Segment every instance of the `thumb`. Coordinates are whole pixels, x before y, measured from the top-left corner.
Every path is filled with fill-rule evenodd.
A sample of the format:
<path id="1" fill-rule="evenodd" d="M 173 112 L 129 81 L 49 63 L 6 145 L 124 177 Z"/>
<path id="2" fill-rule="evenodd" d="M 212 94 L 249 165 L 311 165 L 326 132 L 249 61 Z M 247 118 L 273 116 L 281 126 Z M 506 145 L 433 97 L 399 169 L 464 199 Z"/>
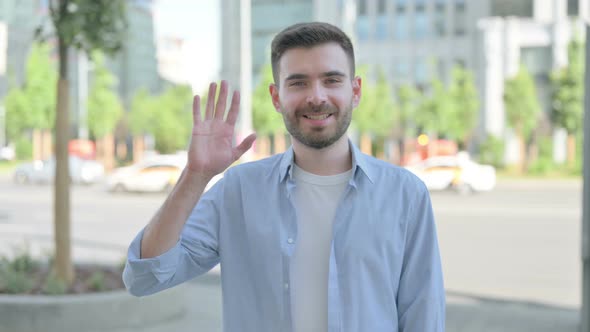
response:
<path id="1" fill-rule="evenodd" d="M 233 149 L 234 160 L 238 160 L 246 151 L 250 149 L 252 145 L 256 138 L 256 134 L 254 133 L 247 137 L 237 146 Z"/>

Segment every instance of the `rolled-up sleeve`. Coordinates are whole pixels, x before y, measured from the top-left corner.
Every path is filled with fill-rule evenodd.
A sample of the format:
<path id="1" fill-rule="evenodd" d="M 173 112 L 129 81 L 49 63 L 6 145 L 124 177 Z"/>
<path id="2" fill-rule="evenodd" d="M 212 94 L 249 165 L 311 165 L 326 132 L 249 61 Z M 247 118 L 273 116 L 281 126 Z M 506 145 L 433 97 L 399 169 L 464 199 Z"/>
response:
<path id="1" fill-rule="evenodd" d="M 223 186 L 223 180 L 221 180 L 203 195 L 193 210 L 184 226 L 178 241 L 173 247 L 159 256 L 143 259 L 141 257 L 141 242 L 146 228 L 142 229 L 129 246 L 126 264 L 123 273 L 123 280 L 127 289 L 132 295 L 139 296 L 149 295 L 174 286 L 191 279 L 208 271 L 220 262 L 218 250 L 220 203 L 217 199 Z"/>
<path id="2" fill-rule="evenodd" d="M 410 213 L 407 229 L 404 258 L 397 299 L 398 307 L 399 332 L 443 332 L 445 328 L 445 295 L 442 270 L 435 223 L 429 194 L 427 189 L 421 185 Z"/>

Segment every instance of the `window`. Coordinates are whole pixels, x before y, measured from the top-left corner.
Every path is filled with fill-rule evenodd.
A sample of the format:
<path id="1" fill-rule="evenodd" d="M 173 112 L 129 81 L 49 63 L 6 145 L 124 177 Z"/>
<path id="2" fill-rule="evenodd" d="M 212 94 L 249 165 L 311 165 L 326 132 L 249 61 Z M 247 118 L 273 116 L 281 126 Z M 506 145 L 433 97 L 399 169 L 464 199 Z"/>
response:
<path id="1" fill-rule="evenodd" d="M 386 40 L 389 36 L 389 28 L 388 19 L 386 15 L 378 15 L 376 21 L 376 39 L 381 40 Z"/>
<path id="2" fill-rule="evenodd" d="M 428 78 L 428 65 L 425 57 L 420 57 L 416 58 L 414 70 L 414 77 L 416 82 L 419 83 L 426 83 Z"/>
<path id="3" fill-rule="evenodd" d="M 492 16 L 500 16 L 504 17 L 508 16 L 527 17 L 533 17 L 533 0 L 492 0 L 490 5 L 491 11 Z"/>
<path id="4" fill-rule="evenodd" d="M 417 7 L 416 9 L 414 21 L 414 35 L 416 39 L 426 39 L 429 35 L 429 24 L 428 17 L 425 11 L 424 7 Z"/>
<path id="5" fill-rule="evenodd" d="M 385 15 L 387 12 L 387 1 L 385 0 L 378 0 L 378 4 L 377 13 L 380 15 Z"/>
<path id="6" fill-rule="evenodd" d="M 444 4 L 437 4 L 435 8 L 433 22 L 433 30 L 437 37 L 441 37 L 445 36 L 446 32 L 446 25 L 445 8 Z"/>
<path id="7" fill-rule="evenodd" d="M 405 12 L 407 5 L 407 0 L 396 0 L 396 7 L 398 12 Z"/>
<path id="8" fill-rule="evenodd" d="M 357 12 L 358 16 L 363 16 L 367 15 L 367 0 L 358 0 Z"/>
<path id="9" fill-rule="evenodd" d="M 396 40 L 404 40 L 408 39 L 409 35 L 409 31 L 408 24 L 409 26 L 408 18 L 407 14 L 404 12 L 400 12 L 398 11 L 396 16 L 394 20 L 395 31 L 394 34 Z"/>
<path id="10" fill-rule="evenodd" d="M 410 72 L 410 68 L 408 60 L 405 58 L 396 58 L 394 64 L 393 63 L 394 74 L 394 78 L 397 80 L 404 80 L 404 81 L 408 79 Z"/>
<path id="11" fill-rule="evenodd" d="M 456 36 L 464 36 L 466 29 L 466 5 L 464 0 L 455 0 L 454 9 L 454 32 Z"/>
<path id="12" fill-rule="evenodd" d="M 359 41 L 365 41 L 369 39 L 369 20 L 367 16 L 361 16 L 357 18 L 356 23 L 356 31 Z"/>
<path id="13" fill-rule="evenodd" d="M 567 11 L 568 16 L 579 16 L 579 1 L 581 0 L 568 0 L 568 4 Z"/>

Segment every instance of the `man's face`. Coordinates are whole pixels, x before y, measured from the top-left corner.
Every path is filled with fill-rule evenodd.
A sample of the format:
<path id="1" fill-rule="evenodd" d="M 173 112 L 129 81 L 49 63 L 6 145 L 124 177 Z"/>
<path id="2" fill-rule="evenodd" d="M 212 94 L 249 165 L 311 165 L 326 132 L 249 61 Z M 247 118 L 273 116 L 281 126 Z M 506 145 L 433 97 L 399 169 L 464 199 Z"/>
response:
<path id="1" fill-rule="evenodd" d="M 287 50 L 279 60 L 279 84 L 270 86 L 273 103 L 277 111 L 281 113 L 287 129 L 294 139 L 311 148 L 320 149 L 330 146 L 344 135 L 351 121 L 352 110 L 358 105 L 361 94 L 361 81 L 358 76 L 351 80 L 350 65 L 347 55 L 337 43 L 328 43 L 309 48 L 298 48 Z"/>

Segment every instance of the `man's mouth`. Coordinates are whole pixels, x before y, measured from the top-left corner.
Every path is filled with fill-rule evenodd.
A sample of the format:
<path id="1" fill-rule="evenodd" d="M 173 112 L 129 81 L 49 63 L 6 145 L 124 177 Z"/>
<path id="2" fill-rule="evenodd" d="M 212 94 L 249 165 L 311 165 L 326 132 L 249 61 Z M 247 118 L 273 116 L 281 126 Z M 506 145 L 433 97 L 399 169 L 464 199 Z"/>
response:
<path id="1" fill-rule="evenodd" d="M 322 114 L 314 115 L 308 114 L 310 115 L 303 115 L 305 118 L 313 120 L 322 120 L 327 118 L 333 114 Z"/>

